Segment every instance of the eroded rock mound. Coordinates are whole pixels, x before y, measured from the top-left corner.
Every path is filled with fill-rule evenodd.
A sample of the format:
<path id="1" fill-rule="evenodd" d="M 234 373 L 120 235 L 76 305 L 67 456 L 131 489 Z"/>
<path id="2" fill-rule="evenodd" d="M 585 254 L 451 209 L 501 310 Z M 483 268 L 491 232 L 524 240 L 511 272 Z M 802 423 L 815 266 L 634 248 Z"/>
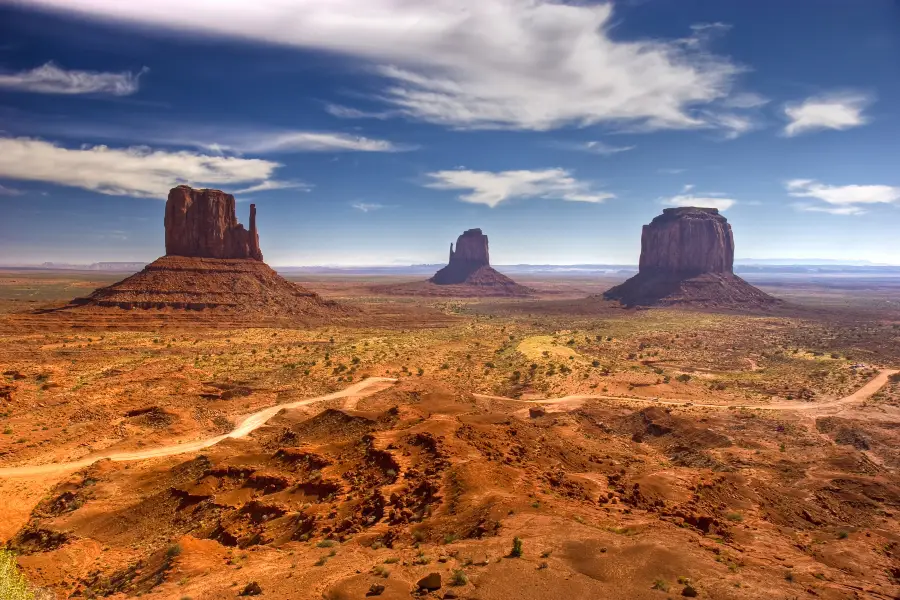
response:
<path id="1" fill-rule="evenodd" d="M 716 208 L 679 207 L 666 209 L 643 228 L 642 234 L 639 273 L 622 284 L 607 291 L 603 297 L 631 306 L 673 305 L 684 304 L 714 307 L 760 307 L 774 304 L 779 301 L 733 274 L 734 244 L 731 226 Z"/>
<path id="2" fill-rule="evenodd" d="M 169 191 L 164 218 L 166 254 L 190 257 L 263 260 L 255 221 L 256 205 L 250 205 L 250 227 L 249 232 L 237 221 L 234 196 L 218 190 L 206 189 L 194 189 L 183 184 Z"/>

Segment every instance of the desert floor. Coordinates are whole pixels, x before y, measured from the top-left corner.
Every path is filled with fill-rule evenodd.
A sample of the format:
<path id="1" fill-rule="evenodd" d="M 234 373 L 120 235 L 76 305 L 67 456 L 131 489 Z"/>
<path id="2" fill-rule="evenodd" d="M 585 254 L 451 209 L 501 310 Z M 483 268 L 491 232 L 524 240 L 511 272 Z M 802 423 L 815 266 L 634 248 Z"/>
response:
<path id="1" fill-rule="evenodd" d="M 538 293 L 532 298 L 403 297 L 378 291 L 408 278 L 330 277 L 303 278 L 302 285 L 359 309 L 352 317 L 310 327 L 241 321 L 212 313 L 188 314 L 154 310 L 102 314 L 57 312 L 52 308 L 122 277 L 105 273 L 0 271 L 0 539 L 16 552 L 27 578 L 59 597 L 232 598 L 245 591 L 272 598 L 453 598 L 488 599 L 647 598 L 898 598 L 900 590 L 900 285 L 890 281 L 764 281 L 763 289 L 789 302 L 767 312 L 623 309 L 595 297 L 616 278 L 517 278 Z M 440 575 L 439 589 L 420 589 L 419 581 L 433 572 Z"/>

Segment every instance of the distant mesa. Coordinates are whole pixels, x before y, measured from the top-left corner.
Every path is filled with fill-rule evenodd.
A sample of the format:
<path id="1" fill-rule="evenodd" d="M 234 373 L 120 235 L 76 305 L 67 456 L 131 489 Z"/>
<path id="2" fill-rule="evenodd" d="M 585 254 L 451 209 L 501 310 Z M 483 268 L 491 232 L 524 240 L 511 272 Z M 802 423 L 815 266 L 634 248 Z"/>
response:
<path id="1" fill-rule="evenodd" d="M 166 254 L 133 275 L 115 284 L 97 290 L 87 297 L 74 300 L 70 306 L 83 309 L 169 309 L 178 311 L 201 310 L 244 316 L 319 320 L 351 311 L 281 277 L 263 261 L 256 224 L 256 205 L 250 205 L 250 226 L 248 231 L 237 221 L 234 197 L 219 190 L 195 189 L 181 184 L 171 190 L 167 199 L 164 219 Z"/>
<path id="2" fill-rule="evenodd" d="M 604 294 L 605 298 L 619 301 L 627 306 L 684 305 L 735 307 L 759 307 L 773 305 L 780 302 L 733 274 L 734 242 L 731 226 L 716 208 L 679 207 L 664 209 L 663 214 L 656 217 L 642 231 L 639 273 L 618 286 L 612 288 Z"/>
<path id="3" fill-rule="evenodd" d="M 374 292 L 403 295 L 456 296 L 497 296 L 501 297 L 528 296 L 534 291 L 521 285 L 490 267 L 488 238 L 479 228 L 467 230 L 457 238 L 455 248 L 451 242 L 448 264 L 436 272 L 428 281 L 373 287 Z"/>

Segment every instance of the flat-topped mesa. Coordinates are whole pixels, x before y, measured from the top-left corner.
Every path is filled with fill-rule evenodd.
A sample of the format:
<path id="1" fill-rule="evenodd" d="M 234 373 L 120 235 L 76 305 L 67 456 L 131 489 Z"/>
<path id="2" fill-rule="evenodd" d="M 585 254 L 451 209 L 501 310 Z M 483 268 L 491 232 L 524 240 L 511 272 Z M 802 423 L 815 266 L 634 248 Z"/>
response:
<path id="1" fill-rule="evenodd" d="M 214 189 L 194 189 L 184 184 L 171 189 L 167 200 L 164 219 L 166 254 L 186 257 L 263 260 L 256 225 L 256 205 L 250 205 L 250 230 L 246 230 L 237 220 L 234 196 Z"/>
<path id="2" fill-rule="evenodd" d="M 730 223 L 714 208 L 680 207 L 664 209 L 663 214 L 656 217 L 642 229 L 640 264 L 639 269 L 641 273 L 648 273 L 693 275 L 703 273 L 732 273 L 734 256 L 734 241 Z"/>
<path id="3" fill-rule="evenodd" d="M 442 285 L 465 283 L 468 278 L 481 268 L 490 266 L 488 237 L 482 233 L 481 229 L 476 228 L 467 230 L 457 238 L 455 252 L 452 242 L 450 246 L 450 252 L 448 265 L 437 272 L 431 280 L 434 283 Z"/>
<path id="4" fill-rule="evenodd" d="M 616 300 L 628 306 L 657 306 L 686 305 L 738 308 L 757 308 L 770 306 L 780 302 L 733 274 L 734 242 L 731 226 L 715 208 L 680 207 L 666 209 L 642 229 L 640 265 L 638 274 L 604 293 L 605 299 Z"/>

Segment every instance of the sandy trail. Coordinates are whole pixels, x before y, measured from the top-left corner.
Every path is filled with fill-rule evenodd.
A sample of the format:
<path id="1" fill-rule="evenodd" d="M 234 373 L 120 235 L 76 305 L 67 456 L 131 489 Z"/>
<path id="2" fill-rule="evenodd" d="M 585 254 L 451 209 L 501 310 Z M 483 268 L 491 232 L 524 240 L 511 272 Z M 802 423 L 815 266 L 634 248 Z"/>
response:
<path id="1" fill-rule="evenodd" d="M 268 407 L 245 417 L 236 428 L 227 434 L 205 439 L 130 452 L 121 452 L 93 455 L 76 461 L 30 466 L 0 468 L 0 478 L 24 477 L 78 470 L 90 465 L 99 460 L 108 459 L 114 461 L 131 461 L 170 456 L 202 450 L 230 438 L 240 438 L 245 437 L 263 425 L 280 411 L 292 409 L 316 403 L 343 398 L 356 398 L 367 397 L 392 385 L 397 379 L 381 377 L 370 377 L 337 392 L 321 396 Z"/>
<path id="2" fill-rule="evenodd" d="M 476 398 L 482 399 L 510 401 L 534 404 L 560 406 L 566 410 L 572 410 L 579 407 L 587 400 L 610 400 L 681 406 L 688 404 L 692 406 L 725 409 L 742 409 L 820 411 L 837 407 L 843 405 L 862 401 L 870 397 L 885 385 L 890 377 L 900 371 L 891 369 L 881 369 L 878 375 L 850 395 L 838 399 L 817 403 L 802 401 L 791 401 L 762 405 L 735 405 L 696 403 L 686 400 L 670 400 L 600 395 L 573 395 L 555 399 L 523 400 L 505 397 L 479 394 L 474 394 Z"/>

